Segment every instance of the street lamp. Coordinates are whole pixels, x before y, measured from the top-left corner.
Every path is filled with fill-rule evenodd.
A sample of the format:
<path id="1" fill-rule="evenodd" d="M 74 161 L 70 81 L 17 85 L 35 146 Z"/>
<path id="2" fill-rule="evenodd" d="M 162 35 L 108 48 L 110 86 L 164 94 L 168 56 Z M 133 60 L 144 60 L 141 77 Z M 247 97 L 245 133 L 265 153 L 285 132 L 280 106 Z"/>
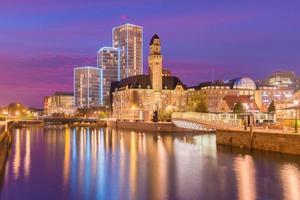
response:
<path id="1" fill-rule="evenodd" d="M 298 109 L 299 101 L 298 100 L 294 100 L 295 110 L 296 110 L 295 121 L 295 133 L 298 133 Z"/>

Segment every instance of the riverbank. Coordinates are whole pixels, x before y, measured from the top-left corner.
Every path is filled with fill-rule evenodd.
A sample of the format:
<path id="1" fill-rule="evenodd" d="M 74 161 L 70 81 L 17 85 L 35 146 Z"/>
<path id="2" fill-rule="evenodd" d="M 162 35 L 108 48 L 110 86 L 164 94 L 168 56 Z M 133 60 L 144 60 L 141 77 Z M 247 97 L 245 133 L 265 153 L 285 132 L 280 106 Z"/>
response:
<path id="1" fill-rule="evenodd" d="M 243 148 L 269 151 L 299 155 L 300 155 L 300 134 L 292 133 L 269 132 L 267 131 L 253 131 L 252 133 L 248 130 L 249 131 L 237 130 L 222 130 L 218 129 L 216 132 L 216 140 L 217 144 L 225 145 Z"/>
<path id="2" fill-rule="evenodd" d="M 107 127 L 107 120 L 100 120 L 94 123 L 73 123 L 68 125 L 70 128 L 83 127 L 100 128 L 98 127 Z"/>
<path id="3" fill-rule="evenodd" d="M 3 181 L 4 175 L 5 165 L 8 154 L 9 149 L 8 140 L 9 140 L 8 136 L 5 132 L 5 126 L 3 125 L 4 126 L 0 126 L 0 186 L 1 186 Z"/>
<path id="4" fill-rule="evenodd" d="M 108 120 L 107 123 L 107 127 L 113 128 L 128 129 L 126 130 L 138 131 L 157 132 L 173 133 L 184 132 L 191 132 L 196 133 L 194 132 L 199 132 L 198 130 L 194 130 L 176 127 L 172 122 L 156 122 L 158 123 L 150 122 L 138 122 L 122 121 L 112 120 Z"/>

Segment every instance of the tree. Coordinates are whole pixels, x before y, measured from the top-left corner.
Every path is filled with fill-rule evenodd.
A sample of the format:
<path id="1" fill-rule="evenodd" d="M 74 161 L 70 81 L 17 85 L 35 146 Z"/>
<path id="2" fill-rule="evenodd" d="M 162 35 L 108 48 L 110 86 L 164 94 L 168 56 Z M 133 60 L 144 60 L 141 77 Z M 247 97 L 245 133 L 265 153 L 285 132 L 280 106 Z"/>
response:
<path id="1" fill-rule="evenodd" d="M 269 104 L 268 111 L 269 115 L 271 113 L 275 113 L 276 109 L 274 100 L 271 100 L 273 101 Z"/>
<path id="2" fill-rule="evenodd" d="M 234 106 L 233 111 L 233 113 L 238 114 L 246 112 L 245 111 L 245 109 L 242 103 L 241 102 L 237 102 Z"/>
<path id="3" fill-rule="evenodd" d="M 199 101 L 201 102 L 196 103 L 195 107 L 194 111 L 195 109 L 195 112 L 206 113 L 208 113 L 208 108 L 207 103 L 203 100 Z"/>
<path id="4" fill-rule="evenodd" d="M 99 117 L 100 119 L 107 118 L 109 117 L 109 113 L 108 112 L 100 111 L 99 113 Z"/>
<path id="5" fill-rule="evenodd" d="M 164 109 L 160 109 L 158 112 L 158 120 L 161 121 L 171 121 L 172 111 L 171 111 Z"/>

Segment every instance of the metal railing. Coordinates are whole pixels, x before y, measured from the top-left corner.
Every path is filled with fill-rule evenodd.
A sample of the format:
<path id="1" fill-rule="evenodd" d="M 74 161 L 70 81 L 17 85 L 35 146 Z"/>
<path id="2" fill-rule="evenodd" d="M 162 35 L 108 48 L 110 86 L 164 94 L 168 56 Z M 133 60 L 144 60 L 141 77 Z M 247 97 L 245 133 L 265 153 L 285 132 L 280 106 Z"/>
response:
<path id="1" fill-rule="evenodd" d="M 241 129 L 242 127 L 242 120 L 237 118 L 237 114 L 226 113 L 222 113 L 218 114 L 214 113 L 206 113 L 186 112 L 175 112 L 173 113 L 172 114 L 172 120 L 180 120 L 191 121 L 197 123 L 202 124 L 205 126 L 213 128 L 232 129 Z"/>

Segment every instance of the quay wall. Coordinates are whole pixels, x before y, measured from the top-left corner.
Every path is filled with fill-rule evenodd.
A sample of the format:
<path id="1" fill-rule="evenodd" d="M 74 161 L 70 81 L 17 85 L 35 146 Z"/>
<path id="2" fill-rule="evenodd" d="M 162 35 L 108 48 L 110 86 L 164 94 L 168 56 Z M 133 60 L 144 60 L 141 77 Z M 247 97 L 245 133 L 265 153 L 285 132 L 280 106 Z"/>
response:
<path id="1" fill-rule="evenodd" d="M 108 120 L 107 123 L 107 127 L 116 128 L 133 130 L 138 131 L 160 132 L 199 132 L 199 131 L 188 129 L 181 128 L 177 127 L 171 122 L 160 122 L 156 123 L 152 122 L 136 122 L 124 121 Z"/>
<path id="2" fill-rule="evenodd" d="M 107 125 L 107 120 L 100 120 L 95 123 L 77 123 L 69 124 L 69 127 L 91 127 L 95 128 L 100 127 L 106 127 Z"/>
<path id="3" fill-rule="evenodd" d="M 250 131 L 225 130 L 216 130 L 216 138 L 217 144 L 233 146 L 243 148 L 262 150 L 269 151 L 299 155 L 300 155 L 300 134 L 284 133 L 260 132 L 256 132 L 254 131 L 251 135 Z"/>
<path id="4" fill-rule="evenodd" d="M 8 142 L 7 144 L 8 139 L 4 132 L 5 131 L 5 127 L 0 125 L 0 177 L 4 172 L 5 164 L 7 157 L 9 149 L 9 147 Z"/>

